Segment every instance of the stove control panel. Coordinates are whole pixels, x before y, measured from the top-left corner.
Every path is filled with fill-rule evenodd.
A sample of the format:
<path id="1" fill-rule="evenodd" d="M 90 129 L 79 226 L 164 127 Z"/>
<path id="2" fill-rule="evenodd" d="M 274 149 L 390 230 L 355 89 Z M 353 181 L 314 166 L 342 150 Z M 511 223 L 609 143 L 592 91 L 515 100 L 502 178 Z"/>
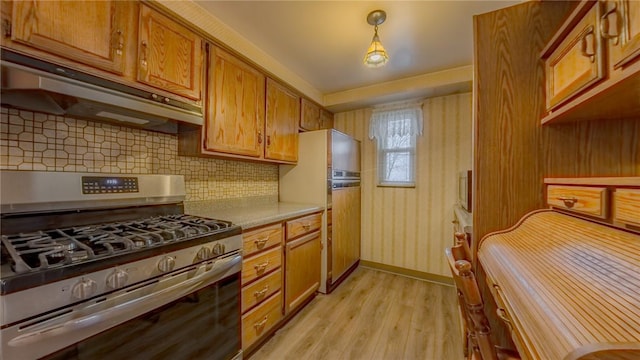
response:
<path id="1" fill-rule="evenodd" d="M 112 176 L 106 177 L 84 176 L 82 178 L 82 188 L 83 194 L 99 194 L 122 193 L 135 193 L 139 192 L 138 181 L 138 177 L 116 177 Z"/>

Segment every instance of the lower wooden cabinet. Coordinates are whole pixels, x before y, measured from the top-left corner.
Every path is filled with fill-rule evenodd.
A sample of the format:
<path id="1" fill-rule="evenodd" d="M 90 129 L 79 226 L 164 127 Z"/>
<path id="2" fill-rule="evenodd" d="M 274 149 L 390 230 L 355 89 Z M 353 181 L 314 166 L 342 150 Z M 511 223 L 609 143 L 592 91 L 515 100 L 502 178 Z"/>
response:
<path id="1" fill-rule="evenodd" d="M 282 319 L 282 292 L 278 291 L 266 300 L 260 305 L 243 315 L 242 320 L 242 345 L 243 349 L 247 349 L 257 341 L 260 337 L 264 335 Z"/>
<path id="2" fill-rule="evenodd" d="M 290 312 L 296 308 L 317 291 L 320 285 L 321 267 L 321 235 L 320 230 L 298 239 L 287 242 L 285 252 L 286 274 L 285 284 L 286 284 L 285 312 Z"/>
<path id="3" fill-rule="evenodd" d="M 285 316 L 289 316 L 293 310 L 300 307 L 305 301 L 314 295 L 320 284 L 321 264 L 321 233 L 320 229 L 322 212 L 312 214 L 286 220 L 265 226 L 243 231 L 243 252 L 241 302 L 242 320 L 242 349 L 249 354 L 259 345 L 261 340 L 274 331 L 284 322 Z"/>

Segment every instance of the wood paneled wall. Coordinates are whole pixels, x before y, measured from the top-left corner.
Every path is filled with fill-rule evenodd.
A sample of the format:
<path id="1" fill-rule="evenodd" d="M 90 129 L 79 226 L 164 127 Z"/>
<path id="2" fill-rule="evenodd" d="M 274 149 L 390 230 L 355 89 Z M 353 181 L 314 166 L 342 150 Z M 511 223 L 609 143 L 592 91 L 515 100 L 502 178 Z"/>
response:
<path id="1" fill-rule="evenodd" d="M 450 272 L 445 262 L 444 248 L 452 243 L 452 230 L 453 208 L 457 198 L 457 171 L 471 168 L 471 93 L 466 93 L 428 99 L 424 101 L 423 109 L 424 119 L 424 133 L 417 141 L 417 180 L 415 188 L 392 188 L 376 186 L 376 143 L 368 138 L 370 109 L 363 109 L 335 114 L 335 128 L 353 136 L 362 142 L 362 260 L 435 275 L 450 277 Z"/>
<path id="2" fill-rule="evenodd" d="M 543 177 L 606 176 L 640 176 L 640 119 L 613 121 L 592 121 L 540 126 L 540 119 L 545 110 L 544 69 L 539 53 L 553 34 L 576 4 L 571 2 L 542 1 L 526 3 L 474 17 L 476 83 L 474 91 L 475 100 L 474 199 L 473 225 L 474 239 L 479 239 L 490 232 L 511 227 L 526 213 L 544 206 Z"/>

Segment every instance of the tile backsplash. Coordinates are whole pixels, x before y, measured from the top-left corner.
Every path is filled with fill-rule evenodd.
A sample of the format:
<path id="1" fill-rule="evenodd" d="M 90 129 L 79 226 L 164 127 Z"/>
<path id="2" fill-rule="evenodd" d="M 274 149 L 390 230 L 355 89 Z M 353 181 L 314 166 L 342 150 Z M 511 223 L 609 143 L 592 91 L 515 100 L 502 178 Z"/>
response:
<path id="1" fill-rule="evenodd" d="M 184 175 L 187 189 L 187 200 L 206 200 L 248 197 L 272 197 L 275 202 L 278 196 L 278 165 L 227 160 L 179 156 L 177 152 L 178 142 L 177 136 L 57 116 L 1 107 L 0 128 L 0 170 L 24 170 L 140 174 L 175 174 Z"/>

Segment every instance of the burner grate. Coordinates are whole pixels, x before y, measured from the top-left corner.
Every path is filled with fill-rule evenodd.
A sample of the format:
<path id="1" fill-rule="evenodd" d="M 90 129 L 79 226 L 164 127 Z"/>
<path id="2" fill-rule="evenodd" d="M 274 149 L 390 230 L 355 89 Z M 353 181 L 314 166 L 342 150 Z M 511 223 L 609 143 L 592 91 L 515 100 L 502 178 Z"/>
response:
<path id="1" fill-rule="evenodd" d="M 188 215 L 179 214 L 154 217 L 126 222 L 111 223 L 34 232 L 11 235 L 2 235 L 1 242 L 10 256 L 12 271 L 20 273 L 60 266 L 116 255 L 184 240 L 198 236 L 222 231 L 233 225 L 229 222 L 206 219 Z"/>

